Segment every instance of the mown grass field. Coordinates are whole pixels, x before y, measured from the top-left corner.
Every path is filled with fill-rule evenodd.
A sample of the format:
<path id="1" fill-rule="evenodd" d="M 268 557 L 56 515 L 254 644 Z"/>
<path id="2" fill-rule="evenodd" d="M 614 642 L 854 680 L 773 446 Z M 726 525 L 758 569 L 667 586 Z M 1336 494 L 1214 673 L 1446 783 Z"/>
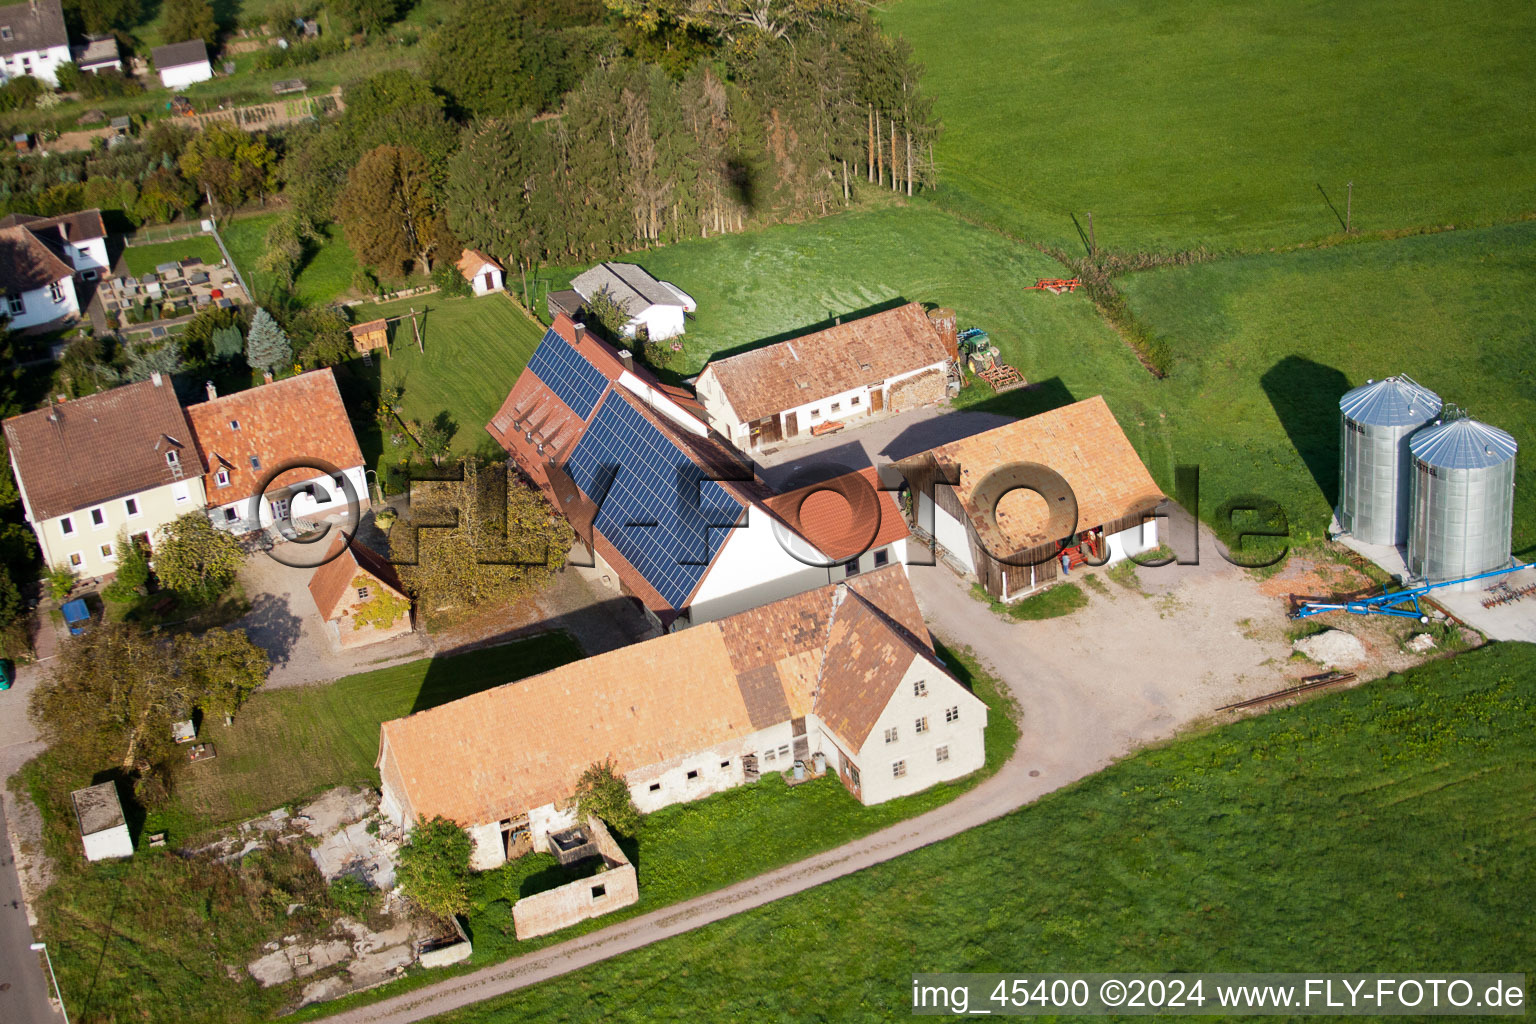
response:
<path id="1" fill-rule="evenodd" d="M 813 1020 L 856 1022 L 910 1019 L 914 972 L 1227 971 L 1527 971 L 1536 953 L 1530 890 L 1536 885 L 1536 832 L 1529 812 L 1536 786 L 1536 645 L 1503 644 L 1148 750 L 1012 815 L 882 865 L 516 994 L 435 1018 L 443 1024 L 489 1024 L 494 1021 Z"/>
<path id="2" fill-rule="evenodd" d="M 185 239 L 124 248 L 121 257 L 130 273 L 137 276 L 153 272 L 159 264 L 196 257 L 211 265 L 218 265 L 224 258 L 213 238 L 208 235 L 196 235 Z"/>
<path id="3" fill-rule="evenodd" d="M 234 870 L 171 850 L 142 849 L 131 861 L 88 865 L 81 859 L 66 799 L 76 781 L 54 774 L 46 757 L 29 765 L 24 776 L 45 816 L 45 840 L 67 879 L 47 890 L 41 906 L 42 926 L 76 1019 L 103 1022 L 130 1005 L 137 1020 L 181 1024 L 195 1005 L 199 1023 L 242 1024 L 270 1018 L 301 986 L 267 990 L 225 974 L 259 955 L 262 943 L 288 932 L 322 935 L 336 911 L 299 848 L 297 870 L 284 853 L 250 855 Z M 510 907 L 519 898 L 559 882 L 553 856 L 535 855 L 472 877 L 467 925 L 475 944 L 469 970 L 713 890 L 848 841 L 951 800 L 995 771 L 1013 752 L 1018 736 L 1015 713 L 966 651 L 940 647 L 940 654 L 992 709 L 986 740 L 986 768 L 973 776 L 869 809 L 855 801 L 832 776 L 791 788 L 772 773 L 759 783 L 644 816 L 636 836 L 620 838 L 639 873 L 642 900 L 633 907 L 541 939 L 516 941 Z M 244 816 L 312 796 L 317 786 L 372 781 L 379 721 L 539 672 L 580 655 L 565 634 L 549 634 L 514 645 L 352 676 L 329 685 L 259 694 L 242 712 L 233 729 L 216 736 L 220 757 L 183 774 L 177 811 L 149 816 L 143 831 L 168 830 L 173 845 L 215 818 Z M 440 979 L 444 971 L 417 971 L 386 987 L 310 1008 L 300 1018 L 314 1018 Z M 306 904 L 297 917 L 286 916 L 293 899 Z"/>
<path id="4" fill-rule="evenodd" d="M 294 293 L 306 306 L 322 305 L 335 301 L 351 291 L 353 278 L 359 268 L 339 225 L 328 225 L 321 228 L 322 241 L 309 252 L 294 282 Z M 236 219 L 222 226 L 221 232 L 233 258 L 252 288 L 261 296 L 273 283 L 267 275 L 257 270 L 257 266 L 264 251 L 266 233 L 282 214 L 268 213 Z"/>
<path id="5" fill-rule="evenodd" d="M 392 324 L 392 357 L 376 352 L 370 368 L 357 358 L 346 364 L 348 398 L 365 395 L 376 402 L 381 379 L 399 381 L 404 386 L 403 406 L 406 418 L 426 423 L 445 410 L 457 426 L 452 449 L 463 454 L 495 446 L 484 428 L 503 401 L 543 336 L 543 329 L 521 313 L 505 296 L 496 294 L 475 298 L 445 299 L 434 293 L 387 303 L 358 306 L 352 311 L 357 322 L 407 313 L 410 308 L 428 311 L 420 322 L 423 348 L 419 351 L 409 319 Z M 359 441 L 367 460 L 381 469 L 408 454 L 408 448 L 393 448 L 376 424 L 357 424 Z"/>
<path id="6" fill-rule="evenodd" d="M 1338 397 L 1348 388 L 1402 371 L 1434 390 L 1445 400 L 1513 434 L 1522 449 L 1517 465 L 1514 550 L 1527 558 L 1536 550 L 1536 463 L 1524 454 L 1536 447 L 1536 304 L 1536 221 L 1505 226 L 1243 258 L 1129 275 L 1121 284 L 1139 318 L 1172 344 L 1175 371 L 1165 382 L 1147 381 L 1140 399 L 1113 407 L 1121 418 L 1167 416 L 1162 431 L 1166 454 L 1144 451 L 1161 482 L 1176 459 L 1201 464 L 1203 504 L 1209 511 L 1227 495 L 1255 491 L 1281 500 L 1298 532 L 1319 535 L 1326 529 L 1338 494 Z"/>
<path id="7" fill-rule="evenodd" d="M 925 69 L 924 86 L 945 126 L 935 154 L 941 169 L 939 203 L 1029 239 L 1080 246 L 1070 214 L 1093 212 L 1098 245 L 1122 250 L 1257 247 L 1288 244 L 1342 232 L 1346 181 L 1354 181 L 1353 228 L 1368 231 L 1423 225 L 1484 224 L 1511 219 L 1533 208 L 1536 83 L 1528 68 L 1536 9 L 1470 0 L 1299 4 L 1091 1 L 1068 10 L 1040 1 L 903 0 L 879 15 L 884 25 L 907 38 Z M 1338 211 L 1338 219 L 1317 189 L 1321 185 Z"/>

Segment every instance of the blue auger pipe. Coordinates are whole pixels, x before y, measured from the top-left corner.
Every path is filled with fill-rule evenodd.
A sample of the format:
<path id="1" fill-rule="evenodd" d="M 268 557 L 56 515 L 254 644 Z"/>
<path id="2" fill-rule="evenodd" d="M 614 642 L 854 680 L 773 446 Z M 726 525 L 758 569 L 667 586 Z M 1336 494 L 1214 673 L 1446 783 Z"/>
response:
<path id="1" fill-rule="evenodd" d="M 1419 597 L 1434 590 L 1458 584 L 1501 576 L 1529 568 L 1535 563 L 1527 563 L 1451 580 L 1435 583 L 1341 603 L 1307 602 L 1301 604 L 1291 617 L 1300 619 L 1331 611 L 1343 611 L 1359 615 L 1382 615 L 1415 619 L 1426 624 L 1429 620 L 1420 607 Z"/>

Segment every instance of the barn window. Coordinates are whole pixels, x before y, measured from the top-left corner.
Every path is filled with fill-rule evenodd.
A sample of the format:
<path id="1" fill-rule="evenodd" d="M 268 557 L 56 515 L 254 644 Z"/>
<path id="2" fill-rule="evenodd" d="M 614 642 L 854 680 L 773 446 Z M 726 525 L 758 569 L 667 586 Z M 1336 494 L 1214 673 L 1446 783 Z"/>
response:
<path id="1" fill-rule="evenodd" d="M 369 587 L 364 586 L 356 588 L 357 600 L 366 600 L 369 595 Z"/>
<path id="2" fill-rule="evenodd" d="M 786 744 L 787 745 L 781 745 L 778 749 L 779 758 L 787 758 L 790 754 L 790 746 Z"/>
<path id="3" fill-rule="evenodd" d="M 723 769 L 728 769 L 731 764 L 730 760 L 725 760 L 720 763 L 720 767 Z"/>
<path id="4" fill-rule="evenodd" d="M 862 396 L 858 395 L 853 395 L 850 400 L 850 406 L 857 408 L 862 404 Z"/>
<path id="5" fill-rule="evenodd" d="M 830 411 L 835 414 L 840 411 L 841 407 L 841 402 L 832 402 L 830 406 Z"/>
<path id="6" fill-rule="evenodd" d="M 958 720 L 959 714 L 958 706 L 953 706 L 945 711 L 945 722 L 953 722 Z"/>
<path id="7" fill-rule="evenodd" d="M 888 549 L 881 549 L 874 552 L 874 567 L 877 569 L 884 567 L 889 564 L 890 557 Z"/>
<path id="8" fill-rule="evenodd" d="M 764 753 L 764 760 L 768 762 L 773 762 L 776 757 L 774 749 L 770 748 Z"/>
<path id="9" fill-rule="evenodd" d="M 936 761 L 941 763 L 949 760 L 949 747 L 945 745 L 936 748 Z"/>
<path id="10" fill-rule="evenodd" d="M 605 896 L 606 890 L 604 885 L 595 885 L 591 890 L 593 899 L 598 899 Z"/>
<path id="11" fill-rule="evenodd" d="M 661 784 L 658 782 L 654 782 L 649 785 L 649 792 L 658 792 L 661 788 Z"/>
<path id="12" fill-rule="evenodd" d="M 903 778 L 906 774 L 906 765 L 904 760 L 899 760 L 893 763 L 892 768 L 894 778 Z"/>
<path id="13" fill-rule="evenodd" d="M 686 775 L 687 780 L 692 781 L 696 780 L 699 776 L 698 770 L 689 770 Z"/>
<path id="14" fill-rule="evenodd" d="M 884 734 L 886 744 L 896 742 L 898 738 L 898 729 L 895 727 L 885 729 Z"/>

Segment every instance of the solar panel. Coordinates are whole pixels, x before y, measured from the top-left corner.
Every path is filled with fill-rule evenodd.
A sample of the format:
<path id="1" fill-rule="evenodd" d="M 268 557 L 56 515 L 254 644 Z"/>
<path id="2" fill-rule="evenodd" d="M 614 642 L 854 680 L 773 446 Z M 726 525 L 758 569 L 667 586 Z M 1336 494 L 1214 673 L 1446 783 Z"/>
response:
<path id="1" fill-rule="evenodd" d="M 584 420 L 589 416 L 607 385 L 607 379 L 597 368 L 580 356 L 570 344 L 553 330 L 549 330 L 536 350 L 527 367 L 573 411 Z"/>
<path id="2" fill-rule="evenodd" d="M 682 608 L 741 514 L 742 505 L 715 481 L 705 480 L 702 470 L 616 391 L 603 403 L 564 468 L 584 494 L 599 504 L 595 527 L 673 608 Z"/>

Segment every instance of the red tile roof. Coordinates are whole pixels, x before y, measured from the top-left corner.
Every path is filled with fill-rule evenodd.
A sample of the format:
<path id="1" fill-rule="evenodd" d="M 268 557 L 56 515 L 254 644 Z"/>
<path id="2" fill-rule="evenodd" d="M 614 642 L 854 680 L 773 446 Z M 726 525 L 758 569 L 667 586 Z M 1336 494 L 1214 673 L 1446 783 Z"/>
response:
<path id="1" fill-rule="evenodd" d="M 738 419 L 745 422 L 772 415 L 885 379 L 948 361 L 945 345 L 920 304 L 913 302 L 900 307 L 853 320 L 818 332 L 710 362 L 700 376 L 714 374 Z"/>
<path id="2" fill-rule="evenodd" d="M 584 660 L 382 725 L 380 762 L 400 782 L 412 813 L 430 816 L 441 814 L 466 826 L 500 820 L 570 796 L 582 771 L 596 761 L 612 758 L 620 774 L 692 753 L 813 711 L 840 724 L 832 725 L 851 750 L 859 748 L 913 657 L 936 664 L 903 567 L 898 565 L 749 611 Z"/>
<path id="3" fill-rule="evenodd" d="M 363 458 L 331 369 L 323 368 L 190 406 L 187 411 L 198 447 L 208 468 L 205 486 L 210 504 L 221 505 L 248 497 L 271 468 L 292 458 L 321 458 L 342 470 L 362 466 Z M 269 490 L 318 476 L 318 470 L 294 470 L 268 483 Z M 217 472 L 226 468 L 231 484 L 218 487 Z M 259 468 L 251 466 L 253 455 L 259 460 Z"/>
<path id="4" fill-rule="evenodd" d="M 504 269 L 499 262 L 475 249 L 465 248 L 457 262 L 457 266 L 462 276 L 472 281 L 484 266 L 488 265 L 499 271 Z"/>
<path id="5" fill-rule="evenodd" d="M 843 560 L 908 537 L 911 531 L 891 491 L 880 491 L 879 474 L 873 467 L 766 499 L 765 505 L 792 530 L 809 541 L 829 559 Z"/>
<path id="6" fill-rule="evenodd" d="M 372 576 L 381 584 L 401 597 L 407 597 L 394 567 L 386 558 L 354 539 L 349 545 L 347 535 L 338 533 L 329 548 L 326 561 L 315 570 L 308 585 L 309 590 L 322 619 L 329 620 L 335 617 L 339 603 L 360 571 Z"/>
<path id="7" fill-rule="evenodd" d="M 34 519 L 45 520 L 103 502 L 200 476 L 206 470 L 194 444 L 193 433 L 168 376 L 110 390 L 7 419 L 3 429 Z M 178 451 L 179 473 L 166 461 L 167 450 Z"/>

